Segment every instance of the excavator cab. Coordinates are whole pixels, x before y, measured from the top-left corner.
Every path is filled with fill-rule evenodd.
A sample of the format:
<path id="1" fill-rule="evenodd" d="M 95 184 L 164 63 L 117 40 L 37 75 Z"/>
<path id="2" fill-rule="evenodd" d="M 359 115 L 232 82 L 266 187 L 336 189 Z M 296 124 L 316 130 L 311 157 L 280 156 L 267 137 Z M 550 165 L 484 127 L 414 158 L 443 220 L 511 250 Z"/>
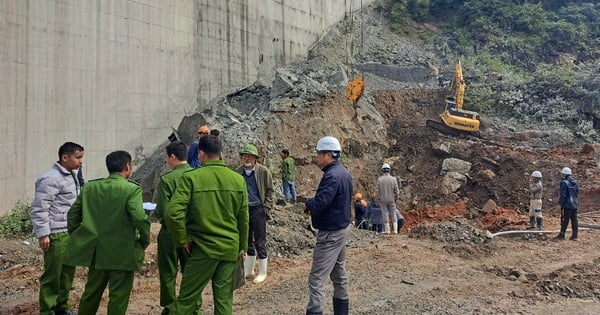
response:
<path id="1" fill-rule="evenodd" d="M 456 103 L 453 98 L 447 98 L 444 112 L 440 116 L 445 125 L 452 128 L 464 131 L 471 132 L 475 132 L 479 130 L 480 122 L 480 118 L 478 113 L 476 112 L 457 108 Z"/>

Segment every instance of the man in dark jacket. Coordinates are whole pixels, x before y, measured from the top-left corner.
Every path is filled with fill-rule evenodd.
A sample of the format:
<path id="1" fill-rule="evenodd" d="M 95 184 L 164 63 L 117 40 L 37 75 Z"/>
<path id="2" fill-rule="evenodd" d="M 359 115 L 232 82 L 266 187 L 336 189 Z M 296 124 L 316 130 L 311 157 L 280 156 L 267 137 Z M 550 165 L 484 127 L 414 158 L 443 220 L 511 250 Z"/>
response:
<path id="1" fill-rule="evenodd" d="M 195 140 L 190 146 L 188 153 L 187 161 L 188 165 L 192 167 L 193 168 L 200 168 L 201 166 L 201 161 L 199 160 L 198 151 L 198 144 L 199 140 Z M 206 136 L 210 134 L 210 129 L 205 125 L 204 125 L 200 127 L 199 128 L 197 132 L 197 139 L 199 139 Z"/>
<path id="2" fill-rule="evenodd" d="M 317 144 L 316 163 L 324 173 L 314 198 L 307 200 L 305 212 L 311 215 L 312 225 L 318 230 L 317 241 L 313 253 L 313 261 L 308 280 L 310 296 L 307 307 L 306 314 L 323 314 L 323 298 L 327 279 L 331 278 L 334 286 L 333 301 L 334 315 L 348 314 L 349 306 L 348 279 L 345 266 L 345 248 L 350 232 L 352 188 L 352 177 L 346 169 L 338 160 L 341 154 L 341 147 L 339 141 L 333 137 L 327 136 L 320 139 Z"/>
<path id="3" fill-rule="evenodd" d="M 565 233 L 570 219 L 571 221 L 572 232 L 570 240 L 577 241 L 578 239 L 578 221 L 577 217 L 578 203 L 578 185 L 576 180 L 572 176 L 572 172 L 570 168 L 566 167 L 562 169 L 563 179 L 560 184 L 560 194 L 558 202 L 561 207 L 561 229 L 559 235 L 554 238 L 558 240 L 565 240 Z"/>

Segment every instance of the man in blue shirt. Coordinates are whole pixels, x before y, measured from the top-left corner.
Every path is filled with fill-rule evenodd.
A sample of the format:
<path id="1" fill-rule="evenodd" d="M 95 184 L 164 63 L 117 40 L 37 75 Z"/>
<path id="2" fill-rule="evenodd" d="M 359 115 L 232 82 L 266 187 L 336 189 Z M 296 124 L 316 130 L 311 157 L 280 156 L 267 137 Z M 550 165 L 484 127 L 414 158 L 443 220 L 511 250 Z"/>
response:
<path id="1" fill-rule="evenodd" d="M 193 168 L 199 168 L 201 167 L 201 163 L 198 156 L 198 140 L 196 140 L 190 146 L 189 151 L 188 149 L 187 163 Z M 205 124 L 198 129 L 197 136 L 198 139 L 199 139 L 210 134 L 210 130 L 209 129 Z"/>
<path id="2" fill-rule="evenodd" d="M 310 214 L 313 226 L 317 230 L 317 242 L 314 249 L 312 265 L 308 280 L 310 296 L 306 313 L 308 315 L 323 314 L 324 297 L 326 280 L 330 277 L 334 285 L 333 302 L 334 315 L 348 314 L 349 306 L 348 279 L 345 266 L 345 247 L 350 234 L 352 187 L 352 177 L 346 169 L 338 160 L 341 155 L 341 147 L 339 142 L 335 137 L 327 136 L 320 139 L 317 144 L 316 163 L 324 173 L 314 198 L 307 200 L 305 213 Z"/>

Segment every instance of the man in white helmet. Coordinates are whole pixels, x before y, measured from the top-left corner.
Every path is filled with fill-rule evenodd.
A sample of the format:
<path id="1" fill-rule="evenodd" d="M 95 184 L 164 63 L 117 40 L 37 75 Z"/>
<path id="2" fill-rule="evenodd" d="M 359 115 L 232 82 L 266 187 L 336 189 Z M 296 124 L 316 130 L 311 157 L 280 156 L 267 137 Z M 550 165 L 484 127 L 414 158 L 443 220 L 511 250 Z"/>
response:
<path id="1" fill-rule="evenodd" d="M 563 176 L 563 180 L 560 183 L 560 194 L 558 202 L 561 207 L 561 229 L 559 235 L 554 238 L 558 240 L 565 240 L 565 233 L 570 219 L 571 221 L 572 232 L 570 240 L 577 241 L 578 239 L 578 220 L 577 216 L 578 204 L 578 185 L 576 180 L 572 176 L 572 172 L 570 168 L 564 167 L 561 172 Z"/>
<path id="2" fill-rule="evenodd" d="M 325 286 L 328 277 L 332 280 L 334 286 L 333 295 L 333 305 L 334 315 L 348 314 L 349 308 L 348 278 L 345 266 L 345 248 L 350 233 L 352 188 L 352 177 L 346 169 L 338 160 L 341 155 L 341 147 L 339 142 L 335 137 L 325 136 L 318 141 L 316 149 L 316 163 L 324 173 L 314 198 L 306 200 L 305 213 L 310 214 L 313 226 L 317 229 L 317 241 L 313 253 L 313 261 L 308 280 L 310 297 L 307 306 L 306 315 L 323 314 Z"/>
<path id="3" fill-rule="evenodd" d="M 542 204 L 543 186 L 541 180 L 543 175 L 538 171 L 535 171 L 531 174 L 529 182 L 530 198 L 529 214 L 530 220 L 529 228 L 534 229 L 537 224 L 537 229 L 541 231 L 542 229 Z"/>
<path id="4" fill-rule="evenodd" d="M 381 169 L 383 175 L 378 178 L 376 191 L 379 197 L 384 222 L 383 225 L 384 230 L 383 234 L 390 234 L 390 226 L 389 222 L 391 219 L 392 225 L 392 234 L 398 234 L 398 219 L 396 215 L 396 207 L 395 203 L 399 195 L 399 191 L 397 179 L 390 174 L 390 166 L 386 162 Z"/>

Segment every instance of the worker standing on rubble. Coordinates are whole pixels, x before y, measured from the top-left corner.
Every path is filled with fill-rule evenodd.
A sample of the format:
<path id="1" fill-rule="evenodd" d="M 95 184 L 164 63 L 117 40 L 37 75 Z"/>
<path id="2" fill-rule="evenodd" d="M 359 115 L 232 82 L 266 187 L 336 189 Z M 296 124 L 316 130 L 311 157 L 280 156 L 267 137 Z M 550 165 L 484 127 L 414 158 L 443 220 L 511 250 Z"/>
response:
<path id="1" fill-rule="evenodd" d="M 182 247 L 176 247 L 167 228 L 164 217 L 167 212 L 168 204 L 175 191 L 178 182 L 184 172 L 192 169 L 186 161 L 186 154 L 187 150 L 185 144 L 180 141 L 174 141 L 167 145 L 165 159 L 170 171 L 160 177 L 156 190 L 156 207 L 155 214 L 157 219 L 161 225 L 157 240 L 157 262 L 159 274 L 160 286 L 160 304 L 163 308 L 162 314 L 169 314 L 173 310 L 176 297 L 176 281 L 178 270 L 178 263 L 183 273 L 187 260 L 187 254 Z"/>
<path id="2" fill-rule="evenodd" d="M 282 183 L 285 201 L 288 203 L 291 201 L 295 205 L 297 198 L 296 194 L 295 181 L 295 160 L 291 157 L 288 149 L 283 149 L 280 154 L 282 160 L 281 169 Z"/>
<path id="3" fill-rule="evenodd" d="M 198 143 L 199 139 L 206 136 L 210 134 L 210 132 L 209 128 L 205 125 L 204 125 L 200 127 L 199 128 L 197 132 L 197 140 L 192 143 L 188 151 L 187 163 L 193 168 L 199 168 L 201 167 L 201 163 L 198 156 L 199 152 L 198 151 Z"/>
<path id="4" fill-rule="evenodd" d="M 316 149 L 316 164 L 324 173 L 317 190 L 315 197 L 306 201 L 305 213 L 310 214 L 313 226 L 317 229 L 317 241 L 313 253 L 312 267 L 308 279 L 310 297 L 307 306 L 306 315 L 323 314 L 325 284 L 328 278 L 332 280 L 334 288 L 333 293 L 333 305 L 334 315 L 348 314 L 349 306 L 348 277 L 346 271 L 346 244 L 350 234 L 351 224 L 352 178 L 345 167 L 338 161 L 341 155 L 341 145 L 337 139 L 328 135 L 318 141 Z"/>
<path id="5" fill-rule="evenodd" d="M 558 202 L 561 208 L 561 229 L 559 234 L 554 239 L 560 240 L 564 240 L 567 227 L 570 219 L 571 220 L 572 234 L 569 240 L 578 241 L 578 220 L 577 216 L 578 204 L 578 185 L 576 180 L 572 176 L 572 170 L 568 167 L 564 167 L 561 172 L 563 176 L 563 179 L 560 183 L 560 193 Z"/>
<path id="6" fill-rule="evenodd" d="M 530 197 L 529 214 L 529 220 L 530 218 L 529 227 L 530 229 L 534 229 L 537 225 L 537 230 L 542 231 L 542 199 L 543 193 L 542 176 L 541 172 L 537 171 L 533 171 L 530 177 L 529 182 Z"/>
<path id="7" fill-rule="evenodd" d="M 378 178 L 377 183 L 377 192 L 382 212 L 384 222 L 383 224 L 384 234 L 390 234 L 390 220 L 392 223 L 392 234 L 398 234 L 398 224 L 396 214 L 396 207 L 395 203 L 399 195 L 398 180 L 390 174 L 390 165 L 386 163 L 381 168 L 383 175 Z"/>
<path id="8" fill-rule="evenodd" d="M 256 260 L 256 256 L 258 256 L 258 275 L 254 278 L 253 283 L 259 283 L 265 281 L 267 274 L 267 265 L 268 261 L 266 231 L 266 222 L 273 204 L 273 192 L 274 194 L 271 172 L 264 166 L 256 162 L 259 157 L 258 150 L 253 144 L 246 144 L 239 153 L 242 161 L 242 165 L 238 167 L 237 172 L 241 174 L 246 183 L 248 193 L 249 215 L 248 256 L 244 263 L 245 275 L 251 278 L 254 274 L 254 267 Z"/>

